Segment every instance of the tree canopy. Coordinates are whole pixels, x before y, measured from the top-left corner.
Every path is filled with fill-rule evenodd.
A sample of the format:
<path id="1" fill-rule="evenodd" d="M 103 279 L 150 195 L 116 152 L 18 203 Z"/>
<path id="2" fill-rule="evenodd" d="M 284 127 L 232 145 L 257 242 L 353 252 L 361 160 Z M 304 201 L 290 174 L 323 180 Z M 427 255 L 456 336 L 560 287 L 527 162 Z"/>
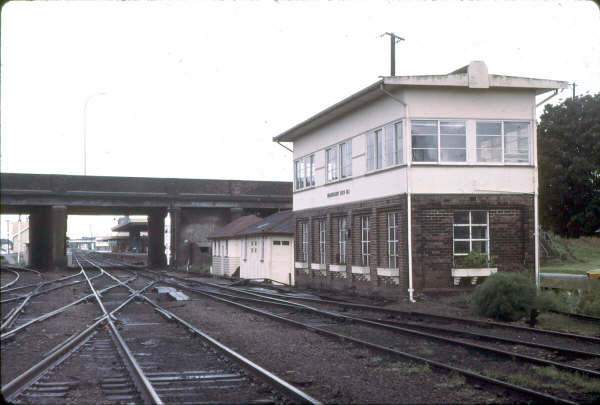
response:
<path id="1" fill-rule="evenodd" d="M 543 227 L 566 237 L 578 237 L 584 235 L 593 235 L 600 227 L 600 93 L 593 95 L 578 96 L 568 99 L 557 105 L 546 105 L 538 127 L 538 154 L 540 197 L 540 220 Z"/>

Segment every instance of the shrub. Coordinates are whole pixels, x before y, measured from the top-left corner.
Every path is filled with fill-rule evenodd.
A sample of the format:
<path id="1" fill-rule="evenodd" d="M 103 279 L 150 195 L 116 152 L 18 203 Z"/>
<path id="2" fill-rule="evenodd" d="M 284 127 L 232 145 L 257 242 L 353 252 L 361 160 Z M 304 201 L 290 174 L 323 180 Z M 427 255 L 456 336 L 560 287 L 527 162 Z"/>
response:
<path id="1" fill-rule="evenodd" d="M 473 308 L 475 312 L 481 315 L 501 320 L 513 321 L 518 319 L 527 314 L 535 306 L 536 288 L 532 281 L 520 274 L 514 273 L 497 273 L 487 278 L 481 285 L 479 285 L 476 289 L 473 295 Z"/>
<path id="2" fill-rule="evenodd" d="M 545 290 L 540 292 L 536 298 L 535 302 L 535 306 L 538 310 L 542 311 L 555 310 L 553 311 L 569 312 L 569 304 L 567 295 L 563 292 L 556 292 L 552 290 Z"/>
<path id="3" fill-rule="evenodd" d="M 579 313 L 591 316 L 600 316 L 600 281 L 594 280 L 589 280 L 592 285 L 590 290 L 584 292 L 581 298 L 579 305 L 578 311 Z"/>

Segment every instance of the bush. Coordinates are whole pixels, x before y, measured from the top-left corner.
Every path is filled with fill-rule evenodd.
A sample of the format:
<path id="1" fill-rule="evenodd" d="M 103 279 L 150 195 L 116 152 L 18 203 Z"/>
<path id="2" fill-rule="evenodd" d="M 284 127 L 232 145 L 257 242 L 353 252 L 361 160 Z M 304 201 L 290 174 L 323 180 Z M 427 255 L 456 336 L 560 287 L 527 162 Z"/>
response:
<path id="1" fill-rule="evenodd" d="M 569 300 L 567 295 L 563 292 L 556 292 L 552 290 L 545 290 L 540 292 L 535 301 L 535 306 L 538 310 L 543 311 L 547 311 L 551 310 L 565 312 L 569 312 Z"/>
<path id="2" fill-rule="evenodd" d="M 512 321 L 516 320 L 527 314 L 535 306 L 536 292 L 536 288 L 532 281 L 520 274 L 514 273 L 497 273 L 487 278 L 481 285 L 479 285 L 476 289 L 473 295 L 473 310 L 477 313 L 481 315 L 501 320 Z"/>
<path id="3" fill-rule="evenodd" d="M 592 286 L 590 290 L 583 293 L 579 306 L 578 311 L 579 313 L 591 316 L 600 316 L 600 281 L 594 280 L 589 280 Z"/>

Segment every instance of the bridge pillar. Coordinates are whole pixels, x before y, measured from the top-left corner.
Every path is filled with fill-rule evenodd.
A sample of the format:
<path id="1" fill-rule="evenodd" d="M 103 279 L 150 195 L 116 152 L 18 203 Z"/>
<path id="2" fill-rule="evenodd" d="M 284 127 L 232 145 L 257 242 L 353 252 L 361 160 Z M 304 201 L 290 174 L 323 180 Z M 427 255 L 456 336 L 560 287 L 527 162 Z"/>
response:
<path id="1" fill-rule="evenodd" d="M 163 267 L 166 265 L 164 238 L 164 230 L 165 216 L 166 214 L 164 209 L 154 209 L 148 213 L 148 266 L 152 268 Z"/>
<path id="2" fill-rule="evenodd" d="M 181 225 L 181 207 L 173 207 L 169 209 L 170 219 L 170 256 L 169 260 L 170 266 L 176 269 L 178 268 L 177 257 L 178 259 L 178 245 L 180 240 L 179 236 Z"/>
<path id="3" fill-rule="evenodd" d="M 53 206 L 51 207 L 35 207 L 31 210 L 29 220 L 30 224 L 29 261 L 30 265 L 35 268 L 45 270 L 50 270 L 57 267 L 63 267 L 67 265 L 66 250 L 67 206 Z"/>

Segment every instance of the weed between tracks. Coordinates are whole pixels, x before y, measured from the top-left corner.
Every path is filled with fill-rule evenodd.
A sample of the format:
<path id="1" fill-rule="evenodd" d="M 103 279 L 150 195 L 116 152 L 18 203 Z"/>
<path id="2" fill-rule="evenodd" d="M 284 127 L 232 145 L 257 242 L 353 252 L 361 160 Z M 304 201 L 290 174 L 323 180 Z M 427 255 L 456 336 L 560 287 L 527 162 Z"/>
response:
<path id="1" fill-rule="evenodd" d="M 438 384 L 442 387 L 447 388 L 458 388 L 464 386 L 466 380 L 464 376 L 460 374 L 453 372 L 452 372 L 445 378 L 445 382 Z"/>
<path id="2" fill-rule="evenodd" d="M 429 364 L 425 363 L 421 364 L 416 364 L 411 362 L 405 363 L 397 362 L 392 364 L 389 370 L 395 372 L 399 372 L 409 374 L 426 374 L 431 372 L 431 368 L 430 368 Z"/>
<path id="3" fill-rule="evenodd" d="M 587 393 L 600 393 L 600 380 L 592 378 L 575 373 L 561 371 L 553 367 L 532 366 L 523 368 L 521 372 L 508 374 L 499 370 L 490 370 L 488 374 L 492 377 L 504 380 L 514 384 L 535 389 L 548 388 L 571 390 L 576 387 Z"/>
<path id="4" fill-rule="evenodd" d="M 550 313 L 541 313 L 537 319 L 537 327 L 545 329 L 548 329 L 578 334 L 594 336 L 599 333 L 599 326 L 589 322 L 579 321 L 563 315 Z"/>

